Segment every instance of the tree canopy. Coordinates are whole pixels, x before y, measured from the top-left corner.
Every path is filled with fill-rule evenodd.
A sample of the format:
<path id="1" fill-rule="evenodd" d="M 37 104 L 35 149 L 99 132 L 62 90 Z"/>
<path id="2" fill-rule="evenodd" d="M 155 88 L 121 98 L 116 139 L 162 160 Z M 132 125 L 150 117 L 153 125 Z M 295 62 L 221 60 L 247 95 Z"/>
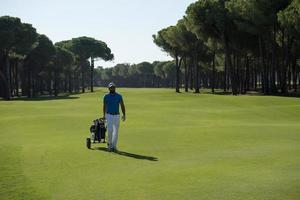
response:
<path id="1" fill-rule="evenodd" d="M 89 37 L 79 37 L 64 41 L 58 42 L 54 45 L 50 39 L 45 35 L 37 33 L 35 28 L 31 24 L 23 23 L 19 18 L 7 16 L 1 16 L 0 21 L 0 96 L 9 99 L 13 96 L 27 95 L 31 97 L 46 93 L 51 95 L 53 90 L 55 95 L 62 91 L 67 92 L 78 92 L 80 87 L 79 82 L 81 82 L 81 88 L 84 93 L 86 85 L 86 82 L 89 81 L 91 90 L 93 90 L 94 75 L 94 59 L 102 59 L 105 61 L 111 61 L 114 57 L 110 49 L 105 42 Z M 90 76 L 86 76 L 87 72 L 90 72 Z M 22 93 L 19 92 L 21 88 Z"/>

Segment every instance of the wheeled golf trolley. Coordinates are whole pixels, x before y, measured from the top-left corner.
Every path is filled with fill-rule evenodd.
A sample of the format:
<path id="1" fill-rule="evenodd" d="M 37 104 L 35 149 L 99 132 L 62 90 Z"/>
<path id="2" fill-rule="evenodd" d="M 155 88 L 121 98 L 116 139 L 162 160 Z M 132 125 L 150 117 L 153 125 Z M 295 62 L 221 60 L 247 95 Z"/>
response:
<path id="1" fill-rule="evenodd" d="M 96 143 L 97 140 L 100 144 L 101 142 L 105 143 L 106 133 L 107 128 L 106 127 L 105 119 L 101 118 L 93 121 L 93 123 L 90 127 L 90 129 L 91 137 L 86 139 L 86 145 L 89 150 L 91 147 L 92 142 L 95 143 Z"/>

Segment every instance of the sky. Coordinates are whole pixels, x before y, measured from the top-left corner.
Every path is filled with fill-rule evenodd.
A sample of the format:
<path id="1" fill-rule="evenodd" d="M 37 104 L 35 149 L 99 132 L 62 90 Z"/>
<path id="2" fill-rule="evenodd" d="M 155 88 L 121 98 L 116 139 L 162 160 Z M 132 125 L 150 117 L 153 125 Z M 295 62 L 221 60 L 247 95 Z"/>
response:
<path id="1" fill-rule="evenodd" d="M 36 28 L 38 33 L 47 35 L 54 43 L 60 41 L 82 36 L 92 37 L 106 42 L 116 57 L 112 62 L 97 61 L 95 65 L 106 67 L 111 67 L 119 63 L 139 63 L 145 61 L 151 62 L 156 61 L 163 61 L 172 59 L 166 53 L 161 51 L 153 42 L 152 35 L 157 33 L 161 29 L 171 25 L 175 25 L 179 19 L 183 17 L 187 6 L 196 0 L 0 0 L 0 16 L 7 15 L 21 18 L 22 22 L 29 23 Z"/>

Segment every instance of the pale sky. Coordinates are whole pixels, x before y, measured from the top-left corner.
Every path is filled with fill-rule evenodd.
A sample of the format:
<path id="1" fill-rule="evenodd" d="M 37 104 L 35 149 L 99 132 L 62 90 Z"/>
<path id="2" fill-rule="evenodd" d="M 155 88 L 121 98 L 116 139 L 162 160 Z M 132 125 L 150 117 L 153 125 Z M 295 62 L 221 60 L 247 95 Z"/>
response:
<path id="1" fill-rule="evenodd" d="M 162 52 L 152 41 L 152 35 L 161 29 L 174 24 L 183 16 L 188 5 L 196 0 L 0 0 L 0 16 L 5 15 L 15 16 L 21 18 L 22 22 L 31 23 L 37 30 L 41 34 L 45 34 L 54 42 L 70 39 L 75 37 L 84 36 L 92 37 L 104 41 L 111 49 L 115 56 L 114 62 L 97 62 L 97 65 L 101 65 L 105 67 L 110 67 L 120 63 L 138 63 L 143 61 L 170 60 L 166 53 Z"/>

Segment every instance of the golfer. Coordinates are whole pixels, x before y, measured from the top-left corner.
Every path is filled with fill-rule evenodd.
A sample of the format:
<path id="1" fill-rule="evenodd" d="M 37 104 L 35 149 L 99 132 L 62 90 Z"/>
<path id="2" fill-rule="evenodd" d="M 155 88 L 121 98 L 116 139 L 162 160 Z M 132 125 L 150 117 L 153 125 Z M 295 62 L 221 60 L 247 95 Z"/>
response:
<path id="1" fill-rule="evenodd" d="M 125 107 L 123 99 L 121 95 L 116 92 L 116 85 L 113 83 L 109 83 L 108 87 L 109 91 L 109 93 L 104 96 L 103 103 L 103 118 L 107 119 L 108 137 L 108 150 L 109 152 L 114 151 L 112 152 L 117 152 L 118 133 L 119 129 L 120 119 L 119 105 L 121 106 L 122 114 L 122 121 L 125 121 L 126 119 Z"/>

